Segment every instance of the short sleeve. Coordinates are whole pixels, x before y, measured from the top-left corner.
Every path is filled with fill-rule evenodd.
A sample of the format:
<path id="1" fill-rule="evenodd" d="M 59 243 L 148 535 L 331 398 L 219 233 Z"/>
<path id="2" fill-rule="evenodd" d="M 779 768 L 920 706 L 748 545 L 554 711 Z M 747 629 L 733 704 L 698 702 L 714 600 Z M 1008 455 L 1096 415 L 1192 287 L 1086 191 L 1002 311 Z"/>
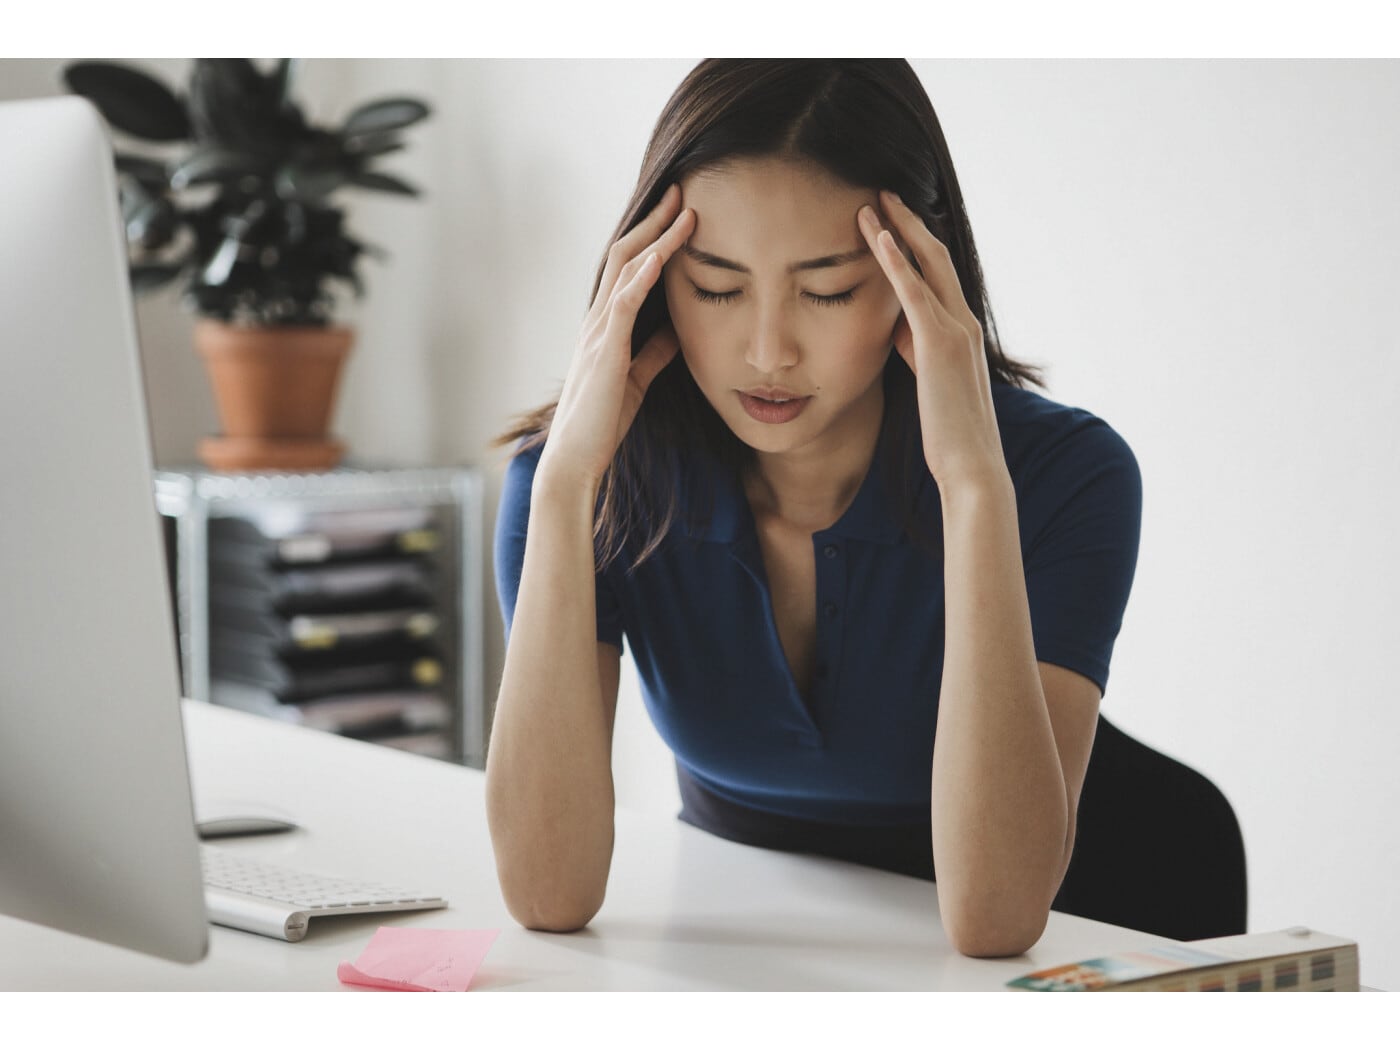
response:
<path id="1" fill-rule="evenodd" d="M 533 481 L 541 450 L 537 448 L 516 455 L 507 465 L 494 533 L 493 556 L 497 594 L 508 645 L 520 585 L 525 549 Z M 606 574 L 595 575 L 597 622 L 597 639 L 622 648 L 621 610 L 614 590 Z"/>
<path id="2" fill-rule="evenodd" d="M 1017 499 L 1023 504 L 1022 531 L 1026 584 L 1037 660 L 1067 667 L 1095 681 L 1105 692 L 1113 646 L 1121 626 L 1135 572 L 1140 538 L 1142 486 L 1138 464 L 1129 446 L 1113 429 L 1093 416 L 1088 423 L 1077 427 L 1045 451 Z"/>

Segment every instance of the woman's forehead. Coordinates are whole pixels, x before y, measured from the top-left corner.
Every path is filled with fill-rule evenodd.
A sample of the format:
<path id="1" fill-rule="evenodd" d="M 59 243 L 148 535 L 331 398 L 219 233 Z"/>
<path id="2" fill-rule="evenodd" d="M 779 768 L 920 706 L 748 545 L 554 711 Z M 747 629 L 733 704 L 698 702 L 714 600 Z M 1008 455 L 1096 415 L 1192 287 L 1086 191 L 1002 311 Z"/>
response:
<path id="1" fill-rule="evenodd" d="M 690 207 L 705 203 L 715 205 L 753 203 L 771 204 L 794 199 L 803 203 L 844 208 L 853 201 L 858 209 L 860 202 L 875 199 L 875 191 L 853 186 L 839 179 L 813 162 L 779 158 L 736 158 L 692 173 L 681 180 L 682 193 Z"/>
<path id="2" fill-rule="evenodd" d="M 746 245 L 751 248 L 766 246 L 781 255 L 791 254 L 790 249 L 810 248 L 813 254 L 857 248 L 861 240 L 855 214 L 864 203 L 876 204 L 875 191 L 853 187 L 813 167 L 770 159 L 735 161 L 720 168 L 694 174 L 681 181 L 682 205 L 694 209 L 697 224 L 689 243 L 705 251 L 722 255 Z M 771 241 L 781 239 L 782 251 Z"/>

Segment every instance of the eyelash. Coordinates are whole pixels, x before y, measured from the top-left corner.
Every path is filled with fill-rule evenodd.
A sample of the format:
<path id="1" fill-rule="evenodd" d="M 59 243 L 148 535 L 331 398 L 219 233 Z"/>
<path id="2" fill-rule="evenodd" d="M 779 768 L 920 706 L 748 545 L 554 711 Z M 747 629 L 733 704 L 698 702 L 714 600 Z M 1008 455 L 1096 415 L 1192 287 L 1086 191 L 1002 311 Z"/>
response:
<path id="1" fill-rule="evenodd" d="M 828 306 L 848 305 L 854 298 L 856 289 L 852 289 L 845 292 L 830 296 L 822 296 L 811 293 L 803 293 L 809 300 L 819 305 Z M 741 293 L 737 290 L 726 293 L 716 293 L 705 290 L 693 285 L 694 297 L 701 302 L 722 304 L 730 302 Z"/>

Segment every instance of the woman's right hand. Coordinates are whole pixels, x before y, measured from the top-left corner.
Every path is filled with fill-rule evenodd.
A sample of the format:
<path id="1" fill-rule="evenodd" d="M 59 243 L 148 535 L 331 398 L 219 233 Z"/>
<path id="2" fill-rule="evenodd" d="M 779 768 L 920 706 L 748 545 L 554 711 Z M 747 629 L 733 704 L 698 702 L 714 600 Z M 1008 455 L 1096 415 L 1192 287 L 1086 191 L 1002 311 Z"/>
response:
<path id="1" fill-rule="evenodd" d="M 669 324 L 661 327 L 633 358 L 630 351 L 637 314 L 668 260 L 694 231 L 695 215 L 689 208 L 676 215 L 681 195 L 678 185 L 671 185 L 655 208 L 639 223 L 615 243 L 609 251 L 599 290 L 589 311 L 554 414 L 537 473 L 598 486 L 634 420 L 649 386 L 678 350 L 678 339 Z"/>

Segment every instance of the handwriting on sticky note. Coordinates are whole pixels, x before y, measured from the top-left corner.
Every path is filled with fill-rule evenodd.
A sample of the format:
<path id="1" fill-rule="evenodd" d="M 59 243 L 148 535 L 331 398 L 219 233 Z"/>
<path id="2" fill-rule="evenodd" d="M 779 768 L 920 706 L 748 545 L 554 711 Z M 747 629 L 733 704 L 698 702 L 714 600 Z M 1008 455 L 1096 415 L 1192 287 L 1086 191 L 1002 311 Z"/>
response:
<path id="1" fill-rule="evenodd" d="M 342 962 L 337 971 L 341 983 L 403 991 L 466 991 L 500 930 L 448 930 L 425 928 L 380 927 L 354 963 Z"/>

